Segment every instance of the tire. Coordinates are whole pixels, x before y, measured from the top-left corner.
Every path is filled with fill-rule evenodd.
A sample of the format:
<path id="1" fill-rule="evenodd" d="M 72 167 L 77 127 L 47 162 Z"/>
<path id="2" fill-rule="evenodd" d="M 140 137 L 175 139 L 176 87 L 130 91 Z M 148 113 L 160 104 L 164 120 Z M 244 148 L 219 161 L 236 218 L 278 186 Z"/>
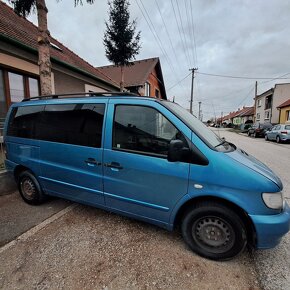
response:
<path id="1" fill-rule="evenodd" d="M 26 170 L 22 172 L 21 172 L 18 178 L 18 189 L 21 196 L 26 203 L 33 205 L 37 205 L 42 203 L 46 200 L 46 196 L 43 192 L 41 188 L 39 183 L 35 177 L 30 171 Z"/>
<path id="2" fill-rule="evenodd" d="M 203 257 L 214 260 L 228 260 L 233 258 L 242 252 L 246 246 L 247 242 L 247 234 L 245 226 L 241 219 L 234 211 L 223 205 L 216 202 L 200 202 L 184 214 L 181 227 L 183 238 L 192 251 Z"/>
<path id="3" fill-rule="evenodd" d="M 250 131 L 249 130 L 247 134 L 250 138 L 251 134 Z"/>
<path id="4" fill-rule="evenodd" d="M 281 142 L 281 140 L 279 136 L 276 137 L 276 142 L 279 143 Z"/>

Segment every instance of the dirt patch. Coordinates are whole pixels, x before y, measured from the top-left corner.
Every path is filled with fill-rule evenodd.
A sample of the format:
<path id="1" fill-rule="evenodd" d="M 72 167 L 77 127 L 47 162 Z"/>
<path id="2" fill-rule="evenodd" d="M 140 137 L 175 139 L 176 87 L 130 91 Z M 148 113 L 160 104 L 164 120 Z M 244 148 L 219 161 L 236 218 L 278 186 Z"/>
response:
<path id="1" fill-rule="evenodd" d="M 256 274 L 247 253 L 229 262 L 215 262 L 203 259 L 197 256 L 189 250 L 178 233 L 171 233 L 153 226 L 128 219 L 93 208 L 80 206 L 48 226 L 24 242 L 20 242 L 14 247 L 2 253 L 0 257 L 0 288 L 7 289 L 25 289 L 29 288 L 46 289 L 177 289 L 258 289 Z"/>

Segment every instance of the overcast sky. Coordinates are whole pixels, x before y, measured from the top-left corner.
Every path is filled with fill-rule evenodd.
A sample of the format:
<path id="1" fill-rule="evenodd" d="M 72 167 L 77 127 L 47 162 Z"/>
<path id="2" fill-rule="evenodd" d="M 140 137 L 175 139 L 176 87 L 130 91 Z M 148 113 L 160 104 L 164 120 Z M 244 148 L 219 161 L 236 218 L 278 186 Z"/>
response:
<path id="1" fill-rule="evenodd" d="M 190 73 L 189 68 L 198 67 L 194 85 L 194 111 L 197 115 L 198 101 L 202 102 L 201 106 L 204 120 L 215 115 L 225 114 L 245 105 L 253 105 L 255 79 L 239 79 L 215 77 L 199 74 L 204 73 L 255 78 L 269 78 L 281 76 L 289 73 L 285 78 L 290 77 L 290 1 L 284 0 L 215 0 L 130 0 L 131 19 L 137 19 L 137 27 L 141 32 L 141 43 L 142 47 L 137 59 L 160 57 L 167 93 L 170 100 L 175 95 L 175 100 L 185 107 L 189 108 L 191 77 L 184 78 Z M 106 0 L 96 0 L 93 5 L 85 4 L 75 8 L 72 0 L 47 0 L 49 29 L 52 35 L 80 56 L 95 66 L 100 66 L 110 64 L 105 56 L 105 50 L 103 44 L 104 24 L 108 17 L 108 5 Z M 258 84 L 258 94 L 272 87 L 277 83 L 290 82 L 290 79 L 276 80 L 271 81 L 259 79 Z M 28 19 L 37 24 L 36 15 L 32 14 Z M 185 79 L 175 86 L 181 79 Z"/>

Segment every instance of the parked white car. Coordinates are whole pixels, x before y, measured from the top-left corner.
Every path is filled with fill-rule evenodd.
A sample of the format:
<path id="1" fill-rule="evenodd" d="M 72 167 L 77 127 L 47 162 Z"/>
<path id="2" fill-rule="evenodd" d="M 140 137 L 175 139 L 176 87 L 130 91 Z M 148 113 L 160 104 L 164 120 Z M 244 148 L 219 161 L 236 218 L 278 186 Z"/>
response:
<path id="1" fill-rule="evenodd" d="M 265 133 L 265 139 L 266 141 L 271 140 L 273 140 L 277 142 L 277 143 L 284 142 L 290 142 L 290 123 L 289 125 L 285 124 L 279 124 L 277 125 L 276 125 L 270 130 Z"/>

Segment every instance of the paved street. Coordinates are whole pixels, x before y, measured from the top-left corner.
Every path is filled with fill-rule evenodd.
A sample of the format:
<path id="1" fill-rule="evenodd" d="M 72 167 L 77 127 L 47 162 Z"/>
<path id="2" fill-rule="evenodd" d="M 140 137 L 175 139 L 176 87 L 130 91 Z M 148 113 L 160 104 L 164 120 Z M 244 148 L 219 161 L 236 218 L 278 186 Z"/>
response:
<path id="1" fill-rule="evenodd" d="M 243 149 L 248 153 L 253 155 L 274 170 L 281 179 L 284 185 L 284 192 L 290 205 L 290 144 L 277 144 L 274 142 L 267 142 L 260 138 L 251 138 L 247 136 L 231 132 L 225 129 L 214 129 L 216 133 Z M 254 252 L 253 256 L 256 269 L 260 278 L 261 285 L 266 289 L 290 289 L 290 233 L 287 236 L 283 238 L 282 243 L 274 249 Z"/>

